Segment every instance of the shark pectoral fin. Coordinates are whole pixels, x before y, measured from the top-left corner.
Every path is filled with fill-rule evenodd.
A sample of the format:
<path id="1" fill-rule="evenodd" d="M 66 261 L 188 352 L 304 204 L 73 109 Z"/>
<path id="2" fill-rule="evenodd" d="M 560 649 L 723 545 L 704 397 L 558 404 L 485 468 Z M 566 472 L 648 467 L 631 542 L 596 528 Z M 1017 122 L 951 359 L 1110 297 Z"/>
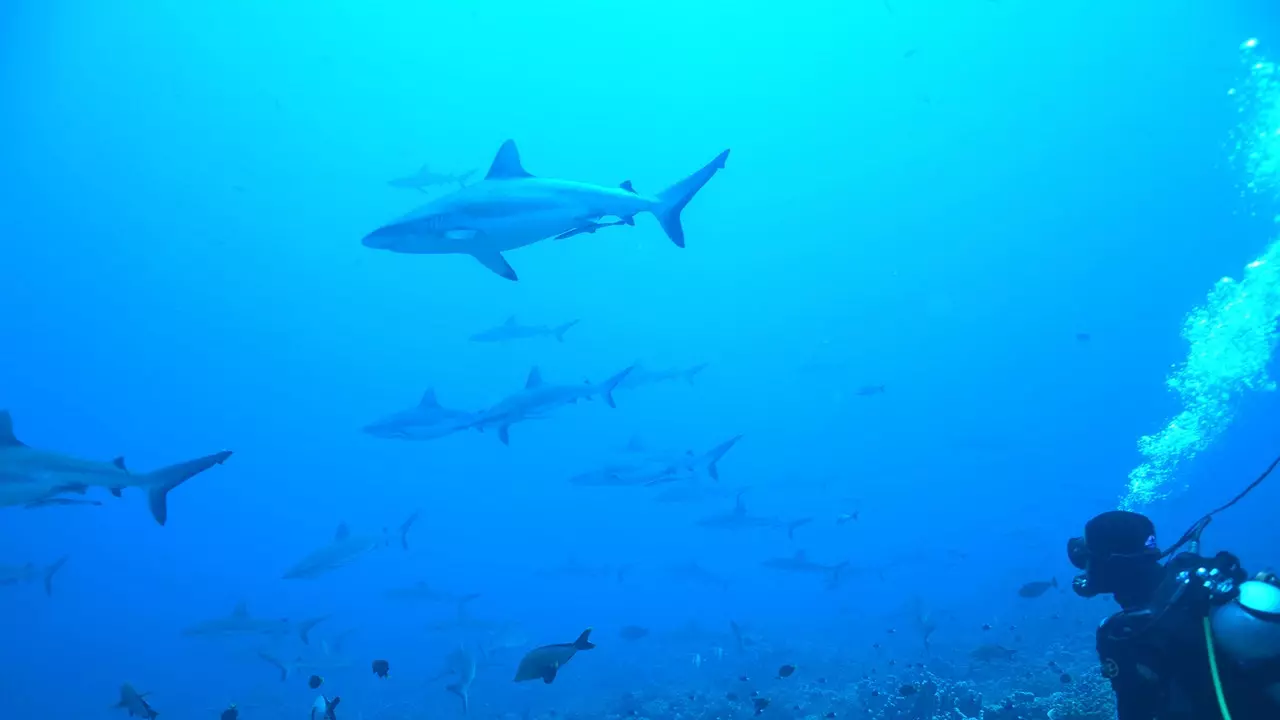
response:
<path id="1" fill-rule="evenodd" d="M 515 271 L 505 259 L 499 251 L 477 251 L 471 253 L 474 258 L 487 268 L 496 274 L 506 279 L 513 281 L 517 281 L 518 277 Z"/>
<path id="2" fill-rule="evenodd" d="M 113 465 L 120 470 L 128 472 L 128 468 L 126 466 L 124 456 L 120 456 L 113 459 L 112 462 Z"/>
<path id="3" fill-rule="evenodd" d="M 499 428 L 498 436 L 503 445 L 509 445 L 509 425 L 502 425 Z"/>
<path id="4" fill-rule="evenodd" d="M 109 489 L 110 494 L 115 497 L 118 498 L 122 497 L 122 487 L 113 487 Z"/>

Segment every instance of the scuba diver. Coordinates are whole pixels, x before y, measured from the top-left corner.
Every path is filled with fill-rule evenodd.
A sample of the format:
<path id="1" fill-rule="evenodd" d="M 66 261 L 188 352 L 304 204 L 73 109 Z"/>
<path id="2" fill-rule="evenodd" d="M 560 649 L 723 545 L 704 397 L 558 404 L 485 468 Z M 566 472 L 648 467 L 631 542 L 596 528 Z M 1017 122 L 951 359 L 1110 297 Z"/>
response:
<path id="1" fill-rule="evenodd" d="M 1274 574 L 1262 573 L 1250 579 L 1237 557 L 1226 551 L 1207 558 L 1199 554 L 1200 535 L 1215 515 L 1236 503 L 1261 482 L 1280 462 L 1279 458 L 1265 473 L 1232 501 L 1201 518 L 1169 550 L 1160 551 L 1153 522 L 1142 514 L 1124 511 L 1105 512 L 1088 521 L 1083 536 L 1069 539 L 1066 551 L 1072 564 L 1083 572 L 1072 581 L 1075 592 L 1086 598 L 1110 593 L 1122 609 L 1102 622 L 1095 637 L 1103 676 L 1109 678 L 1116 697 L 1118 720 L 1280 720 L 1280 583 Z"/>

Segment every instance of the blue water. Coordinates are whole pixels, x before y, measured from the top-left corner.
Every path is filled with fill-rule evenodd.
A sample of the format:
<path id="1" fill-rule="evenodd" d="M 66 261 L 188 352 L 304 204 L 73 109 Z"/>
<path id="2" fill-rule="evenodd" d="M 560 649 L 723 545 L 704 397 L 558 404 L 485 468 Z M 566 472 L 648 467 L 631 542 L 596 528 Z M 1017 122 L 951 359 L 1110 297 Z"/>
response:
<path id="1" fill-rule="evenodd" d="M 517 625 L 525 647 L 479 668 L 470 703 L 473 717 L 604 717 L 645 701 L 649 717 L 751 716 L 750 692 L 771 698 L 774 717 L 893 715 L 885 697 L 926 674 L 975 684 L 993 704 L 1010 692 L 1073 693 L 1044 667 L 1048 655 L 1082 678 L 1093 671 L 1092 627 L 1111 607 L 1058 589 L 1029 602 L 1015 593 L 1028 580 L 1071 580 L 1062 545 L 1094 513 L 1117 506 L 1139 457 L 1135 444 L 1181 409 L 1164 378 L 1189 355 L 1181 324 L 1221 276 L 1237 274 L 1273 240 L 1280 198 L 1243 198 L 1244 169 L 1230 161 L 1242 40 L 1280 41 L 1280 13 L 1266 0 L 1216 4 L 909 0 L 783 3 L 413 2 L 9 2 L 0 7 L 0 397 L 25 444 L 145 470 L 227 448 L 232 459 L 172 491 L 167 525 L 155 524 L 139 491 L 89 493 L 102 507 L 0 508 L 0 565 L 68 561 L 47 598 L 37 582 L 0 588 L 0 686 L 11 717 L 106 718 L 128 681 L 166 718 L 212 718 L 234 701 L 245 718 L 304 718 L 318 692 L 343 695 L 342 718 L 459 717 L 461 705 L 434 677 L 452 648 L 487 642 L 487 631 L 428 629 L 455 616 L 452 604 L 390 604 L 385 591 L 422 580 L 453 593 L 479 593 L 472 616 Z M 441 171 L 484 170 L 508 137 L 532 174 L 656 192 L 730 147 L 729 163 L 684 210 L 687 248 L 674 248 L 653 219 L 506 253 L 521 280 L 508 283 L 466 256 L 406 256 L 362 248 L 361 237 L 431 197 L 386 185 L 425 163 Z M 520 389 L 532 365 L 557 383 L 599 380 L 637 361 L 652 369 L 709 364 L 696 379 L 617 391 L 617 410 L 589 401 L 512 428 L 509 448 L 485 431 L 411 443 L 371 437 L 360 428 L 434 388 L 444 406 L 477 411 Z M 1146 507 L 1167 540 L 1249 482 L 1276 453 L 1274 392 L 1233 395 L 1234 419 L 1208 448 L 1180 466 L 1167 497 Z M 576 488 L 566 478 L 609 462 L 633 435 L 664 451 L 703 450 L 741 433 L 719 467 L 724 495 L 692 504 L 656 504 L 649 489 Z M 260 660 L 261 638 L 185 638 L 182 628 L 227 614 L 239 601 L 262 618 L 332 616 L 317 628 L 315 646 L 353 631 L 319 692 Z M 1210 529 L 1209 547 L 1231 547 L 1251 570 L 1276 563 L 1278 485 L 1264 485 Z M 313 581 L 280 576 L 345 523 L 366 534 L 396 525 L 420 508 L 407 553 L 392 544 Z M 588 626 L 598 647 L 567 664 L 554 684 L 510 682 L 522 651 L 571 640 Z M 798 530 L 714 531 L 695 522 L 729 510 L 738 488 L 753 514 L 814 520 Z M 759 566 L 797 551 L 854 568 L 837 589 Z M 468 340 L 512 315 L 531 325 L 581 320 L 566 336 L 490 345 Z M 986 642 L 1020 650 L 1017 668 L 974 666 L 969 652 Z M 667 569 L 692 560 L 729 580 L 726 589 L 678 580 Z M 546 574 L 570 563 L 630 571 L 580 579 Z M 727 636 L 733 619 L 757 641 L 740 651 Z M 652 631 L 642 642 L 619 638 L 625 624 Z M 774 678 L 781 662 L 800 667 L 790 683 Z M 369 671 L 374 658 L 391 662 L 387 680 Z M 937 625 L 925 655 L 922 617 Z M 694 621 L 706 636 L 679 636 Z"/>

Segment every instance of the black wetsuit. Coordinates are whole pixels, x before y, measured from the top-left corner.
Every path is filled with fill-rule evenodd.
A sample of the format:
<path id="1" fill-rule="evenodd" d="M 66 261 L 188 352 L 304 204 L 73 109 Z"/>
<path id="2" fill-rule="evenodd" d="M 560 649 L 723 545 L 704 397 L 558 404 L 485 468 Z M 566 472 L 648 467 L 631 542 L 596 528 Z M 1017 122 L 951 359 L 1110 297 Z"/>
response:
<path id="1" fill-rule="evenodd" d="M 1214 633 L 1214 651 L 1225 700 L 1232 720 L 1280 720 L 1280 646 L 1269 647 L 1269 661 L 1241 660 L 1229 650 L 1240 645 L 1220 636 L 1218 613 L 1242 613 L 1248 623 L 1255 621 L 1229 597 L 1214 596 L 1196 571 L 1214 572 L 1211 578 L 1231 580 L 1237 586 L 1245 575 L 1235 557 L 1223 552 L 1211 559 L 1185 552 L 1167 563 L 1163 581 L 1148 602 L 1125 608 L 1102 623 L 1097 632 L 1097 648 L 1104 676 L 1109 678 L 1116 695 L 1118 720 L 1213 720 L 1222 718 L 1205 635 L 1205 618 L 1210 618 Z M 1232 620 L 1230 632 L 1255 650 L 1260 637 L 1273 646 L 1277 635 L 1235 622 L 1235 615 L 1223 615 Z M 1274 629 L 1265 619 L 1256 621 Z"/>

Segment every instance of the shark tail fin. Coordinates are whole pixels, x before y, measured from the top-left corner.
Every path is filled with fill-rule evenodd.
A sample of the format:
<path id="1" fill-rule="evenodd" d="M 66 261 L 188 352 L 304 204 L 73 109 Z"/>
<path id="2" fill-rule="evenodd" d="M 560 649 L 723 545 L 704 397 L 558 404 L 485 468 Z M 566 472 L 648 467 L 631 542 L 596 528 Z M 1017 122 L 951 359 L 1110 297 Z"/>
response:
<path id="1" fill-rule="evenodd" d="M 408 538 L 408 534 L 410 530 L 419 517 L 421 511 L 415 510 L 401 525 L 399 529 L 399 536 L 402 547 L 405 551 L 409 550 Z"/>
<path id="2" fill-rule="evenodd" d="M 636 368 L 633 364 L 610 378 L 604 383 L 603 392 L 603 396 L 610 408 L 616 408 L 616 404 L 613 398 L 612 393 L 625 378 Z"/>
<path id="3" fill-rule="evenodd" d="M 328 618 L 327 615 L 305 620 L 300 623 L 297 630 L 299 637 L 305 645 L 310 645 L 309 633 L 314 627 Z"/>
<path id="4" fill-rule="evenodd" d="M 146 481 L 150 510 L 156 521 L 163 526 L 167 519 L 167 493 L 189 479 L 212 467 L 223 463 L 232 454 L 229 450 L 217 453 L 173 465 L 148 473 Z"/>
<path id="5" fill-rule="evenodd" d="M 838 589 L 842 579 L 842 574 L 850 565 L 849 561 L 844 561 L 839 563 L 831 569 L 830 574 L 827 580 L 827 588 L 833 590 Z"/>
<path id="6" fill-rule="evenodd" d="M 708 367 L 708 363 L 702 363 L 690 368 L 685 371 L 683 376 L 686 382 L 691 385 L 695 384 L 695 378 L 704 370 Z"/>
<path id="7" fill-rule="evenodd" d="M 55 575 L 63 566 L 70 556 L 64 555 L 45 569 L 43 576 L 43 585 L 47 596 L 52 596 L 52 582 Z"/>
<path id="8" fill-rule="evenodd" d="M 674 244 L 681 248 L 685 247 L 685 238 L 680 216 L 683 209 L 700 189 L 704 186 L 718 170 L 724 168 L 730 150 L 725 150 L 710 162 L 694 173 L 658 194 L 658 203 L 653 211 L 664 231 Z"/>
<path id="9" fill-rule="evenodd" d="M 594 649 L 596 645 L 590 642 L 589 638 L 592 628 L 588 628 L 583 631 L 573 644 L 573 647 L 577 650 L 581 651 Z"/>
<path id="10" fill-rule="evenodd" d="M 280 673 L 280 679 L 283 683 L 288 680 L 290 673 L 290 667 L 274 656 L 268 653 L 260 651 L 258 654 L 260 658 L 278 669 Z"/>
<path id="11" fill-rule="evenodd" d="M 558 342 L 564 342 L 564 334 L 580 322 L 580 320 L 575 319 L 554 328 L 554 334 Z"/>
<path id="12" fill-rule="evenodd" d="M 469 695 L 468 690 L 462 682 L 447 684 L 446 689 L 450 692 L 459 696 L 462 700 L 464 716 L 469 713 Z"/>
<path id="13" fill-rule="evenodd" d="M 706 471 L 709 477 L 716 481 L 720 480 L 718 469 L 718 461 L 744 436 L 738 435 L 709 450 L 706 455 Z"/>
<path id="14" fill-rule="evenodd" d="M 794 534 L 795 530 L 811 522 L 813 518 L 809 517 L 802 518 L 792 521 L 787 524 L 787 531 L 788 539 L 794 539 Z"/>

